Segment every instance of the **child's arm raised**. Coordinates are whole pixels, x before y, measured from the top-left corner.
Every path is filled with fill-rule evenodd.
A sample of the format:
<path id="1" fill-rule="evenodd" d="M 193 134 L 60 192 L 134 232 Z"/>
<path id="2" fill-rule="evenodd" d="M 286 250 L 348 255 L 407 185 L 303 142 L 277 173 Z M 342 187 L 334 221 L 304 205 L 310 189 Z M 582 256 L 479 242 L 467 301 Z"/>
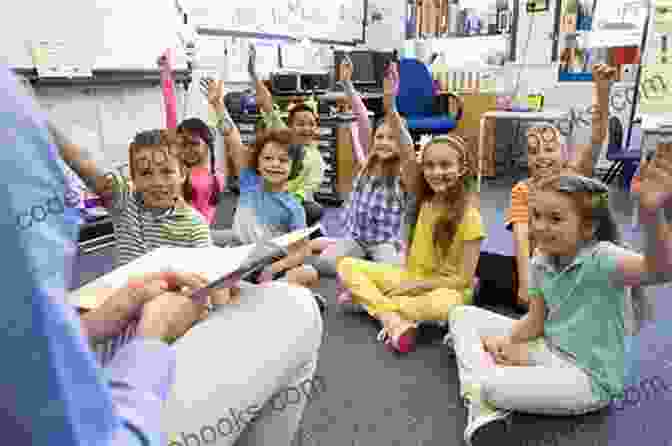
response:
<path id="1" fill-rule="evenodd" d="M 257 105 L 263 116 L 266 128 L 285 128 L 286 126 L 279 113 L 274 107 L 272 94 L 261 79 L 259 79 L 256 70 L 256 47 L 251 43 L 249 47 L 248 72 L 251 79 L 255 86 L 256 101 Z"/>
<path id="2" fill-rule="evenodd" d="M 363 166 L 368 155 L 371 127 L 367 109 L 360 95 L 356 91 L 351 81 L 353 69 L 353 64 L 349 57 L 345 57 L 339 66 L 341 83 L 342 84 L 356 120 L 353 124 L 352 128 L 353 144 L 353 151 L 359 165 Z"/>
<path id="3" fill-rule="evenodd" d="M 514 252 L 516 261 L 518 280 L 518 302 L 527 304 L 529 300 L 528 293 L 530 251 L 529 228 L 528 193 L 528 186 L 524 183 L 518 183 L 511 192 L 510 215 L 507 222 L 511 225 L 514 241 Z"/>
<path id="4" fill-rule="evenodd" d="M 609 102 L 610 86 L 615 77 L 616 73 L 615 68 L 604 64 L 599 64 L 593 67 L 593 103 L 591 109 L 592 128 L 591 143 L 590 148 L 585 148 L 576 154 L 575 166 L 582 175 L 589 177 L 593 177 L 593 172 L 608 132 Z"/>
<path id="5" fill-rule="evenodd" d="M 229 150 L 232 159 L 238 172 L 242 169 L 248 168 L 254 165 L 255 152 L 242 143 L 241 135 L 237 127 L 233 121 L 223 101 L 223 82 L 210 80 L 208 83 L 208 101 L 210 106 L 215 110 L 217 117 L 217 127 L 223 136 L 224 142 L 224 147 Z"/>
<path id="6" fill-rule="evenodd" d="M 401 167 L 401 177 L 402 183 L 406 191 L 416 191 L 416 186 L 415 182 L 418 177 L 418 165 L 413 141 L 409 131 L 405 123 L 399 113 L 396 106 L 396 97 L 398 90 L 399 78 L 396 63 L 392 63 L 389 67 L 384 80 L 384 102 L 386 105 L 386 118 L 393 132 L 399 132 L 399 136 Z"/>
<path id="7" fill-rule="evenodd" d="M 102 155 L 97 156 L 91 151 L 74 143 L 55 125 L 51 122 L 48 122 L 49 131 L 65 163 L 80 177 L 90 190 L 102 197 L 108 197 L 113 193 L 114 187 L 114 182 L 109 172 L 103 171 L 98 165 L 95 158 L 102 158 Z"/>
<path id="8" fill-rule="evenodd" d="M 616 260 L 616 270 L 614 280 L 627 286 L 639 286 L 649 282 L 654 277 L 669 277 L 672 272 L 672 243 L 669 226 L 666 222 L 665 211 L 665 206 L 670 204 L 672 196 L 672 157 L 664 156 L 672 152 L 672 145 L 665 143 L 658 143 L 656 159 L 646 163 L 642 166 L 640 193 L 640 218 L 644 239 L 644 256 L 635 254 L 619 256 Z"/>

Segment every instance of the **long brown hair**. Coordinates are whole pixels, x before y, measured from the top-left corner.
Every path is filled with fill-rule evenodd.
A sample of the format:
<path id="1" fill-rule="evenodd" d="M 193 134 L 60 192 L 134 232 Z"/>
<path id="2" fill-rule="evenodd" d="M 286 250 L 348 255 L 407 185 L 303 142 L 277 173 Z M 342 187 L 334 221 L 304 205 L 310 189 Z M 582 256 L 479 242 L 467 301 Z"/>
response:
<path id="1" fill-rule="evenodd" d="M 436 138 L 424 147 L 420 159 L 420 169 L 417 169 L 415 182 L 415 194 L 417 198 L 415 213 L 419 216 L 423 204 L 435 199 L 435 194 L 424 177 L 424 165 L 429 151 L 434 146 L 448 146 L 458 154 L 459 162 L 461 167 L 462 181 L 458 181 L 454 189 L 441 200 L 442 212 L 433 228 L 433 242 L 439 248 L 438 252 L 441 257 L 445 256 L 449 249 L 457 232 L 458 227 L 469 204 L 467 186 L 467 182 L 476 176 L 476 164 L 473 158 L 473 153 L 465 139 L 457 135 L 449 135 Z"/>
<path id="2" fill-rule="evenodd" d="M 134 167 L 134 157 L 137 151 L 141 149 L 148 148 L 161 151 L 169 158 L 175 158 L 178 162 L 179 167 L 185 176 L 185 181 L 182 187 L 182 192 L 183 198 L 187 203 L 191 203 L 193 199 L 193 195 L 189 169 L 184 163 L 180 154 L 182 147 L 182 140 L 177 131 L 166 129 L 154 129 L 137 133 L 129 146 L 129 173 L 132 180 L 135 176 Z"/>

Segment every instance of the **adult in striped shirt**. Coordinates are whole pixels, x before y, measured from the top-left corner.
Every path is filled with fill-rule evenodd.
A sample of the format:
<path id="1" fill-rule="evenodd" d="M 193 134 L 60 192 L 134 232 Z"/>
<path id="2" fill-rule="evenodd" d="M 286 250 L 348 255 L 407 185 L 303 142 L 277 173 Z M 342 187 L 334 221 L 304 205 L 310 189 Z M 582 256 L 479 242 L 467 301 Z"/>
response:
<path id="1" fill-rule="evenodd" d="M 89 151 L 76 145 L 52 124 L 50 130 L 65 162 L 79 175 L 90 189 L 104 198 L 113 220 L 117 241 L 117 266 L 123 265 L 161 246 L 188 247 L 204 247 L 213 246 L 208 224 L 204 217 L 189 204 L 191 200 L 191 188 L 188 171 L 180 157 L 180 142 L 175 132 L 167 130 L 151 130 L 138 133 L 129 148 L 130 181 L 118 173 L 103 171 Z"/>

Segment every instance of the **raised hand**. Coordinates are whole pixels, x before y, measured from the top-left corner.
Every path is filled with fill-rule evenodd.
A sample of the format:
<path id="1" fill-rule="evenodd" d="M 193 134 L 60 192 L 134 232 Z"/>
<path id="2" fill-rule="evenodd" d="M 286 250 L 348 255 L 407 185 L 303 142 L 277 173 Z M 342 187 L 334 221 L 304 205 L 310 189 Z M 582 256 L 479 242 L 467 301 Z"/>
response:
<path id="1" fill-rule="evenodd" d="M 602 84 L 615 80 L 616 76 L 616 68 L 613 67 L 606 64 L 594 64 L 592 71 L 594 83 L 595 82 Z"/>
<path id="2" fill-rule="evenodd" d="M 249 49 L 248 68 L 248 72 L 252 80 L 256 82 L 258 79 L 256 72 L 256 64 L 257 60 L 256 47 L 252 44 L 250 44 Z"/>
<path id="3" fill-rule="evenodd" d="M 216 81 L 212 79 L 205 79 L 200 82 L 206 81 L 205 82 L 206 87 L 207 85 L 206 94 L 209 104 L 217 110 L 222 103 L 224 94 L 223 91 L 223 81 L 221 80 Z"/>
<path id="4" fill-rule="evenodd" d="M 351 59 L 346 55 L 341 62 L 339 66 L 339 79 L 342 81 L 347 82 L 352 80 L 353 68 L 353 64 Z"/>
<path id="5" fill-rule="evenodd" d="M 391 62 L 388 66 L 385 73 L 383 89 L 385 95 L 394 96 L 398 96 L 399 84 L 399 78 L 398 67 L 396 62 Z"/>
<path id="6" fill-rule="evenodd" d="M 668 156 L 672 153 L 672 143 L 663 143 L 658 145 L 657 152 L 653 161 L 643 163 L 641 171 L 640 200 L 640 206 L 645 209 L 653 213 L 659 208 L 663 207 L 669 202 L 672 197 L 672 157 Z"/>

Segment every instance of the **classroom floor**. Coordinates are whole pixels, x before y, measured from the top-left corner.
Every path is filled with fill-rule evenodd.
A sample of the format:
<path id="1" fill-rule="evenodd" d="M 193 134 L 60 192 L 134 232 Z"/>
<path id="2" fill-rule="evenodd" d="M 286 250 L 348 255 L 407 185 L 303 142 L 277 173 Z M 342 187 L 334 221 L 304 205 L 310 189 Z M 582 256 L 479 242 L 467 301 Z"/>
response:
<path id="1" fill-rule="evenodd" d="M 343 314 L 335 305 L 335 280 L 327 279 L 321 282 L 319 290 L 329 301 L 330 305 L 325 322 L 325 333 L 318 370 L 327 389 L 306 410 L 302 428 L 292 446 L 463 446 L 466 411 L 458 401 L 458 381 L 455 360 L 439 342 L 419 345 L 417 351 L 404 357 L 396 357 L 375 341 L 378 326 L 364 315 Z M 636 442 L 653 446 L 668 445 L 664 439 L 672 436 L 665 431 L 665 421 L 672 407 L 672 393 L 643 395 L 638 405 L 630 404 L 623 410 L 608 409 L 595 414 L 575 418 L 515 415 L 509 437 L 502 439 L 502 444 L 521 445 L 630 445 Z M 503 230 L 503 210 L 507 205 L 511 179 L 485 182 L 482 195 L 482 215 L 488 227 L 488 236 L 483 249 L 511 255 L 510 233 Z M 672 382 L 672 370 L 665 358 L 672 359 L 672 349 L 665 357 L 661 352 L 666 343 L 671 344 L 659 325 L 643 332 L 638 339 L 642 358 L 638 369 L 643 376 L 662 376 L 666 382 Z M 78 267 L 80 283 L 85 283 L 112 269 L 109 251 L 82 257 Z M 615 192 L 612 202 L 627 239 L 638 245 L 636 234 L 629 230 L 632 209 L 626 194 Z M 218 227 L 230 224 L 235 197 L 227 195 L 219 210 Z M 649 290 L 659 296 L 658 314 L 671 312 L 672 304 L 662 301 L 671 288 L 657 287 Z M 324 226 L 334 227 L 338 210 L 328 210 Z M 672 325 L 667 332 L 672 334 Z"/>

